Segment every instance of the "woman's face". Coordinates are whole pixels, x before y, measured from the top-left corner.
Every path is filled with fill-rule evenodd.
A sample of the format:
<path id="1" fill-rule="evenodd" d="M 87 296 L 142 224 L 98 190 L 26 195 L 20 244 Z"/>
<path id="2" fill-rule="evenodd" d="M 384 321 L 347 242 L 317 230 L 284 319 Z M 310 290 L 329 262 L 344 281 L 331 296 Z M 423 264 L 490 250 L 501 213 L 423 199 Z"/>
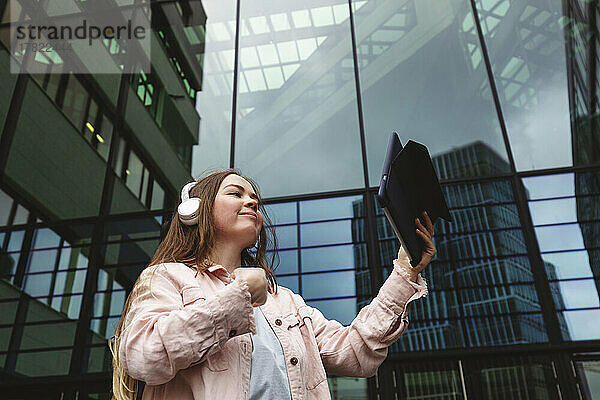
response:
<path id="1" fill-rule="evenodd" d="M 224 179 L 219 188 L 214 201 L 213 212 L 213 217 L 217 232 L 217 237 L 220 239 L 232 240 L 240 243 L 244 248 L 253 245 L 256 241 L 262 227 L 263 219 L 262 215 L 258 210 L 258 199 L 251 186 L 246 180 L 235 174 L 230 174 Z"/>

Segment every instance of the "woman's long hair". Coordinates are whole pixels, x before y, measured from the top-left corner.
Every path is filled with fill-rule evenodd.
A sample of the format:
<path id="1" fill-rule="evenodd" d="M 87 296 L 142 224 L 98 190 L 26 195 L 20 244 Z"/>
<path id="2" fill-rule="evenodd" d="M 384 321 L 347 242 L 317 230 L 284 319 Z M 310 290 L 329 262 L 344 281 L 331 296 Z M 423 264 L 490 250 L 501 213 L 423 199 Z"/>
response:
<path id="1" fill-rule="evenodd" d="M 256 266 L 264 269 L 268 280 L 276 294 L 277 288 L 276 280 L 273 273 L 279 260 L 277 253 L 277 241 L 272 223 L 267 214 L 262 203 L 259 189 L 255 182 L 249 178 L 241 175 L 236 169 L 223 169 L 217 170 L 202 178 L 190 189 L 190 197 L 201 198 L 198 225 L 187 226 L 180 221 L 177 210 L 173 213 L 168 231 L 146 268 L 163 263 L 178 262 L 196 269 L 196 274 L 203 273 L 206 269 L 215 264 L 211 260 L 215 244 L 215 226 L 213 220 L 213 203 L 221 183 L 228 175 L 235 174 L 247 180 L 251 185 L 259 199 L 259 210 L 263 215 L 263 225 L 260 231 L 257 242 L 254 246 L 244 249 L 241 254 L 241 261 L 243 266 Z M 119 361 L 119 349 L 121 337 L 125 322 L 132 303 L 136 297 L 139 280 L 139 276 L 131 293 L 126 300 L 121 318 L 117 327 L 114 337 L 109 340 L 108 344 L 112 354 L 113 376 L 113 400 L 135 400 L 138 392 L 138 381 L 128 375 Z M 266 259 L 266 252 L 268 247 L 273 249 L 268 266 Z"/>

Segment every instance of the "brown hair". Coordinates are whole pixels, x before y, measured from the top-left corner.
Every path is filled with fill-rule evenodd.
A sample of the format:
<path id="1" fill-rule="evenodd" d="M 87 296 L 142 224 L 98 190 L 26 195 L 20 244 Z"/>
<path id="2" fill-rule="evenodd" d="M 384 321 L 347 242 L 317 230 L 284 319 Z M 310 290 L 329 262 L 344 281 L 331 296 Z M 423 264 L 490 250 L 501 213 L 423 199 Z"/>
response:
<path id="1" fill-rule="evenodd" d="M 196 269 L 196 274 L 201 273 L 214 264 L 210 258 L 214 251 L 215 239 L 215 226 L 213 220 L 213 203 L 219 188 L 224 179 L 229 175 L 236 174 L 248 181 L 257 195 L 259 210 L 263 215 L 264 220 L 259 235 L 255 250 L 251 247 L 243 249 L 241 255 L 241 261 L 244 266 L 257 266 L 264 269 L 268 280 L 275 294 L 277 290 L 276 280 L 273 272 L 277 266 L 279 259 L 277 252 L 277 241 L 272 223 L 267 214 L 262 203 L 259 188 L 253 180 L 240 174 L 238 170 L 229 168 L 217 170 L 200 179 L 190 190 L 190 197 L 196 197 L 201 199 L 198 221 L 197 225 L 187 226 L 180 221 L 177 210 L 173 213 L 167 233 L 146 268 L 168 262 L 179 262 Z M 120 400 L 135 400 L 138 390 L 138 381 L 128 375 L 118 359 L 120 341 L 127 315 L 136 296 L 139 280 L 139 276 L 134 285 L 134 289 L 128 297 L 125 303 L 122 315 L 113 338 L 108 343 L 112 355 L 113 375 L 113 399 Z M 273 249 L 269 265 L 266 260 L 266 250 L 268 246 Z"/>

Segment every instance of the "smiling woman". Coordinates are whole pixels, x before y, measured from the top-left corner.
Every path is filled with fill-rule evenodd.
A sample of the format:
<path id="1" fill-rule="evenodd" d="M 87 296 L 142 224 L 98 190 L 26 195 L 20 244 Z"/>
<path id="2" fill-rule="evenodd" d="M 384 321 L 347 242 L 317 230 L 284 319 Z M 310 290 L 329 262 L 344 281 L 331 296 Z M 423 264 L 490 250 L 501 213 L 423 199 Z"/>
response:
<path id="1" fill-rule="evenodd" d="M 401 336 L 408 325 L 407 304 L 427 294 L 426 284 L 419 273 L 430 261 L 435 251 L 432 240 L 433 227 L 428 217 L 424 216 L 425 226 L 416 223 L 428 253 L 423 253 L 421 264 L 413 269 L 403 248 L 399 251 L 392 273 L 371 303 L 364 307 L 349 326 L 325 318 L 318 309 L 308 306 L 301 297 L 286 288 L 277 286 L 273 272 L 277 255 L 277 243 L 272 226 L 263 206 L 257 184 L 234 169 L 216 171 L 183 188 L 181 205 L 173 216 L 169 230 L 147 268 L 143 270 L 126 302 L 114 339 L 109 344 L 113 357 L 113 387 L 114 399 L 136 399 L 138 381 L 145 381 L 143 397 L 147 399 L 289 399 L 293 398 L 320 399 L 330 398 L 326 372 L 343 376 L 366 377 L 374 375 L 387 354 L 387 348 Z M 274 250 L 269 264 L 266 260 L 267 245 Z"/>

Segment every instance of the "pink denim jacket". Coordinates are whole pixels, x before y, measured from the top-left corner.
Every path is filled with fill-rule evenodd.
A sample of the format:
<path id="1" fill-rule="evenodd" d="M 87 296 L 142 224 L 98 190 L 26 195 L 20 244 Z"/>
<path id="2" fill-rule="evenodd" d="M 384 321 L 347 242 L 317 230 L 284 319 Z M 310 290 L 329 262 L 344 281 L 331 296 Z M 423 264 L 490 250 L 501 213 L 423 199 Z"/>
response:
<path id="1" fill-rule="evenodd" d="M 222 266 L 213 266 L 207 272 L 196 275 L 196 270 L 179 263 L 166 263 L 146 268 L 142 273 L 138 284 L 141 290 L 132 305 L 126 319 L 119 350 L 119 358 L 124 368 L 131 377 L 146 382 L 143 399 L 190 399 L 248 400 L 252 346 L 249 332 L 255 333 L 255 323 L 247 283 L 232 279 Z M 364 307 L 349 326 L 344 326 L 337 321 L 326 319 L 320 311 L 307 305 L 300 296 L 279 285 L 277 295 L 269 294 L 268 299 L 261 309 L 282 345 L 293 399 L 331 399 L 325 372 L 344 376 L 372 377 L 387 355 L 387 347 L 398 340 L 408 326 L 408 303 L 428 294 L 426 284 L 420 274 L 416 284 L 407 279 L 401 264 L 408 263 L 408 259 L 399 253 L 393 271 L 370 304 Z"/>

